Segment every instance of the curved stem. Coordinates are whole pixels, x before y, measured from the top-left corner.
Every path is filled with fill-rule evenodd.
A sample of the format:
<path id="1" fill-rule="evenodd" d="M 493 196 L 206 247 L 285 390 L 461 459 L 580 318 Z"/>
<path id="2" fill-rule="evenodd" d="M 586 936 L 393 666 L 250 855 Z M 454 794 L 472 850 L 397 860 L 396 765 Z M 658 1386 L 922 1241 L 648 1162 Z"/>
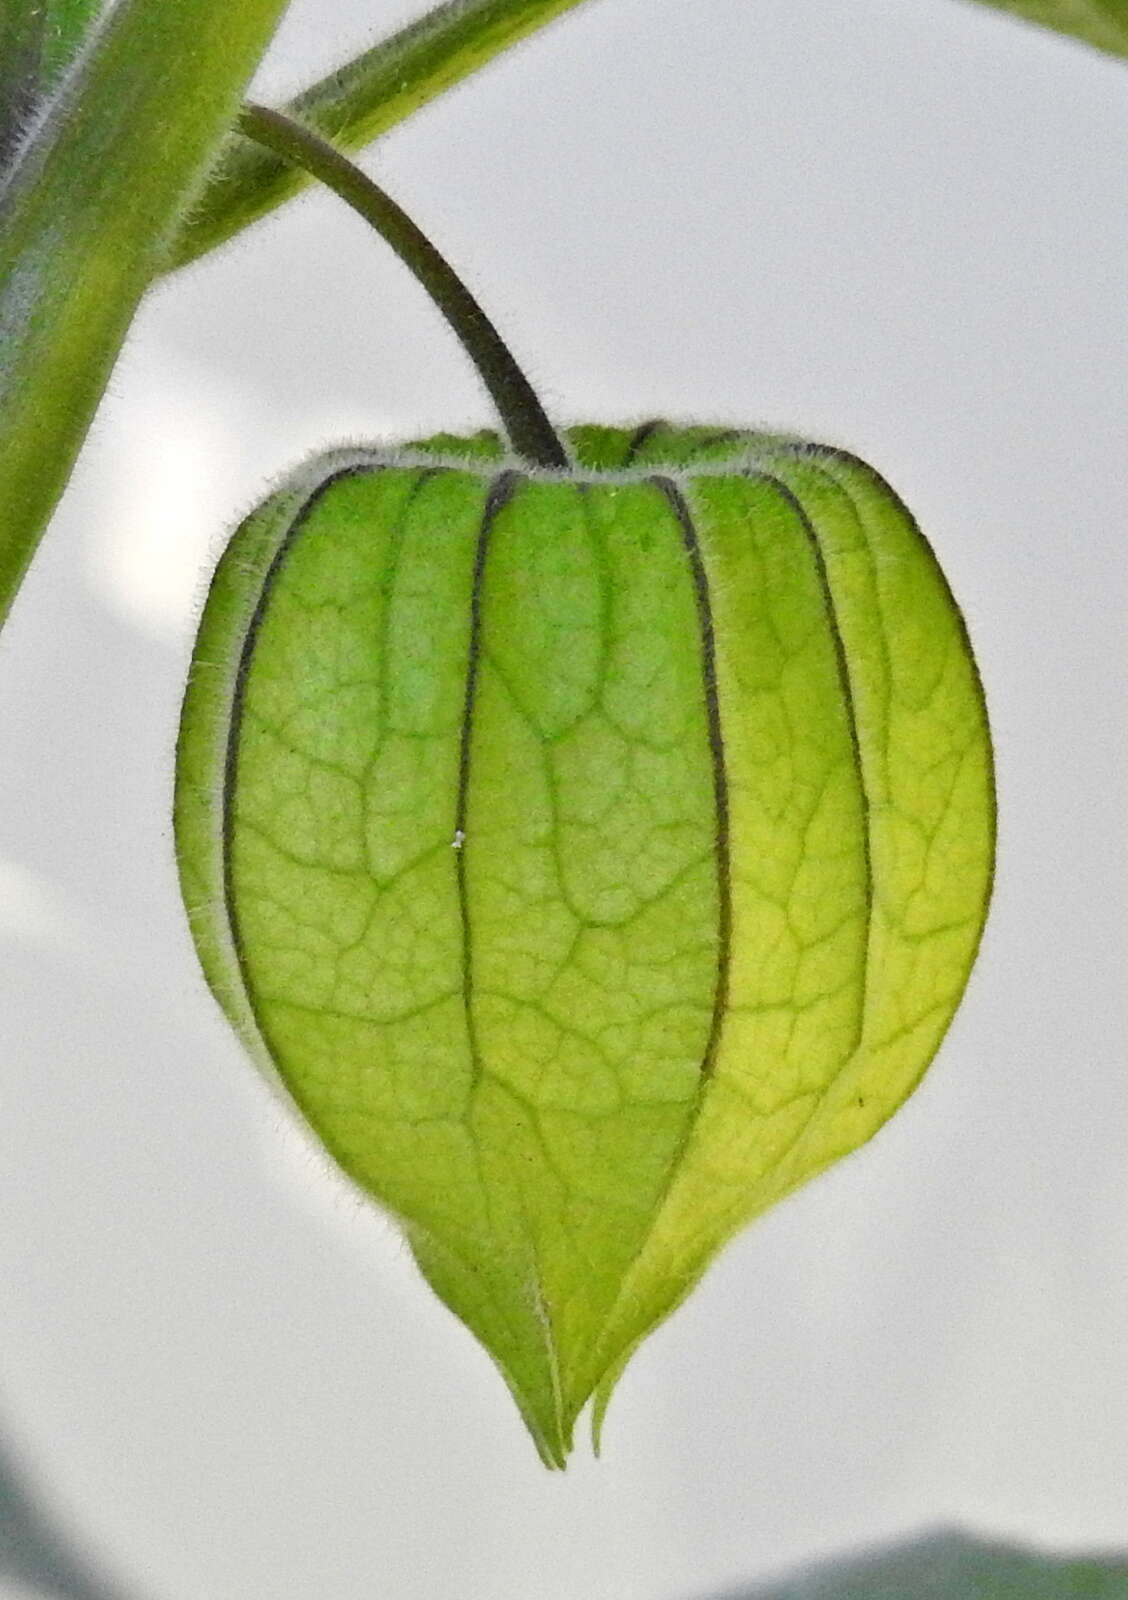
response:
<path id="1" fill-rule="evenodd" d="M 342 153 L 313 132 L 276 110 L 249 103 L 241 110 L 239 130 L 306 171 L 335 192 L 374 228 L 425 288 L 466 350 L 493 400 L 515 452 L 532 465 L 553 469 L 567 468 L 569 460 L 536 395 L 488 316 L 449 264 L 400 206 Z"/>
<path id="2" fill-rule="evenodd" d="M 349 154 L 361 149 L 514 46 L 590 0 L 440 0 L 429 11 L 305 88 L 280 109 Z M 232 130 L 201 194 L 183 220 L 166 265 L 172 271 L 205 254 L 300 191 L 310 179 L 308 173 Z M 17 0 L 0 0 L 0 16 L 17 7 Z M 92 0 L 49 0 L 52 5 L 90 4 Z M 4 75 L 0 48 L 0 80 Z"/>

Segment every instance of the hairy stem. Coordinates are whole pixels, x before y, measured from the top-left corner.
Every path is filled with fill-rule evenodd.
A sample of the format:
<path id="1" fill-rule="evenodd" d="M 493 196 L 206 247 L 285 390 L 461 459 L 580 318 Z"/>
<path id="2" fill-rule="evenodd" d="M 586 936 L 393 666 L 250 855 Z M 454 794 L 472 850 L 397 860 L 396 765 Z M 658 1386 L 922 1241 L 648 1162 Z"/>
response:
<path id="1" fill-rule="evenodd" d="M 490 319 L 448 262 L 396 202 L 348 158 L 316 134 L 278 111 L 252 104 L 244 107 L 239 123 L 241 131 L 326 185 L 363 217 L 399 257 L 426 290 L 468 353 L 497 409 L 515 452 L 533 465 L 553 469 L 567 468 L 568 458 L 535 393 Z"/>
<path id="2" fill-rule="evenodd" d="M 0 623 L 4 617 L 69 474 L 138 303 L 164 258 L 165 249 L 237 111 L 241 96 L 287 5 L 284 0 L 116 0 L 10 168 L 0 191 Z"/>
<path id="3" fill-rule="evenodd" d="M 579 4 L 582 0 L 446 0 L 437 7 L 298 94 L 282 110 L 342 149 L 355 152 L 511 47 Z M 284 201 L 308 181 L 307 174 L 264 147 L 232 133 L 201 197 L 184 223 L 167 264 L 172 269 L 200 257 Z"/>

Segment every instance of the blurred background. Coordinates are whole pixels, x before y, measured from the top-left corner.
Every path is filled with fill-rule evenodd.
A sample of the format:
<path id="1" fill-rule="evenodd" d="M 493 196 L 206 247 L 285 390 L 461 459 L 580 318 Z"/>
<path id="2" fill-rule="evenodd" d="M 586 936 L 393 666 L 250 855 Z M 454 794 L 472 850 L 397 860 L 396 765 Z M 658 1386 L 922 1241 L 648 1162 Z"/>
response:
<path id="1" fill-rule="evenodd" d="M 944 1522 L 1055 1548 L 1128 1547 L 1128 1299 L 1125 616 L 1128 599 L 1128 67 L 959 0 L 592 0 L 393 133 L 364 159 L 471 280 L 559 420 L 674 417 L 770 425 L 849 446 L 888 475 L 927 529 L 967 615 L 989 694 L 999 758 L 1001 845 L 995 909 L 966 1002 L 924 1086 L 876 1141 L 743 1234 L 629 1368 L 608 1418 L 602 1462 L 580 1449 L 566 1476 L 545 1474 L 489 1361 L 422 1285 L 392 1228 L 337 1180 L 260 1084 L 203 987 L 178 903 L 169 822 L 172 748 L 195 615 L 226 530 L 294 460 L 326 444 L 488 424 L 489 408 L 457 347 L 410 277 L 332 196 L 307 197 L 152 294 L 136 323 L 77 472 L 0 644 L 0 1269 L 5 1293 L 0 1335 L 0 1598 L 115 1600 L 432 1600 L 709 1600 L 813 1558 Z M 296 0 L 256 92 L 278 97 L 425 8 L 392 0 Z"/>

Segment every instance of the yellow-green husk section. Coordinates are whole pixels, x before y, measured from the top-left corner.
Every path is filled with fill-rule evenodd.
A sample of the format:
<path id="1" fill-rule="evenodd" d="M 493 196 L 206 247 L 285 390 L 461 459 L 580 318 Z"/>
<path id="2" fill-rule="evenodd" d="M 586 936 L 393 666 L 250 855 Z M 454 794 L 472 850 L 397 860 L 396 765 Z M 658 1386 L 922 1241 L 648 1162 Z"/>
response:
<path id="1" fill-rule="evenodd" d="M 497 1361 L 546 1463 L 564 1464 L 577 1415 L 594 1394 L 598 1414 L 633 1347 L 679 1302 L 720 1246 L 749 1218 L 872 1135 L 919 1081 L 960 999 L 980 937 L 991 881 L 994 810 L 984 702 L 962 619 L 927 543 L 887 484 L 841 451 L 751 433 L 652 426 L 572 429 L 573 471 L 552 475 L 507 459 L 494 436 L 436 439 L 395 451 L 337 451 L 310 464 L 240 527 L 218 566 L 197 642 L 177 753 L 176 836 L 184 896 L 207 981 L 258 1061 L 284 1088 L 341 1168 L 399 1218 L 425 1276 Z"/>

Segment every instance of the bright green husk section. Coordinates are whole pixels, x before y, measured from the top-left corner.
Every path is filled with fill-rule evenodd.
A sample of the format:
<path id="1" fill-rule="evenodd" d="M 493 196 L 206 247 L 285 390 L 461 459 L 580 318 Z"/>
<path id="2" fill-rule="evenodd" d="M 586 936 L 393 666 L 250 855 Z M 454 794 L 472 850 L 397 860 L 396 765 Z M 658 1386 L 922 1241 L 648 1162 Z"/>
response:
<path id="1" fill-rule="evenodd" d="M 312 465 L 241 526 L 219 566 L 200 630 L 179 743 L 176 824 L 183 888 L 206 975 L 229 1016 L 346 1172 L 400 1218 L 425 1275 L 499 1363 L 546 1463 L 564 1464 L 576 1415 L 595 1393 L 601 1408 L 630 1350 L 685 1294 L 717 1249 L 749 1217 L 870 1136 L 917 1083 L 958 1003 L 979 939 L 989 890 L 994 830 L 990 754 L 982 697 L 961 619 L 926 542 L 886 484 L 843 453 L 713 429 L 589 429 L 569 435 L 578 465 L 568 476 L 521 471 L 490 437 L 434 440 L 399 453 L 339 452 Z"/>

